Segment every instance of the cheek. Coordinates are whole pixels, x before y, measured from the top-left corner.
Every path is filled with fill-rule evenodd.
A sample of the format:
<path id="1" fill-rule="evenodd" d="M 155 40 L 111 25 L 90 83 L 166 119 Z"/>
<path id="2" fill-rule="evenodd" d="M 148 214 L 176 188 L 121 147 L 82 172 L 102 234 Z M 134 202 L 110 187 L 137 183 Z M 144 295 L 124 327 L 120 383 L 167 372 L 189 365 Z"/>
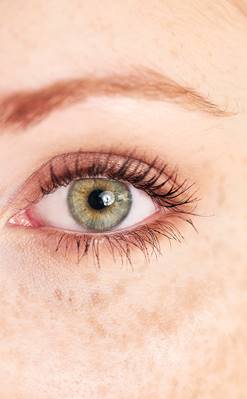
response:
<path id="1" fill-rule="evenodd" d="M 166 274 L 162 274 L 163 282 L 153 273 L 149 272 L 141 276 L 137 273 L 122 279 L 116 277 L 109 282 L 109 273 L 96 278 L 94 273 L 85 273 L 81 288 L 64 289 L 58 286 L 53 289 L 46 298 L 40 299 L 24 287 L 19 287 L 12 299 L 7 299 L 7 293 L 1 298 L 7 313 L 1 312 L 4 323 L 5 334 L 1 340 L 1 353 L 4 353 L 4 366 L 0 363 L 2 371 L 7 364 L 11 370 L 5 383 L 7 389 L 18 386 L 20 391 L 25 393 L 28 399 L 34 396 L 43 399 L 47 393 L 53 398 L 59 391 L 59 397 L 65 395 L 72 397 L 79 394 L 83 397 L 98 398 L 103 386 L 108 389 L 108 397 L 112 397 L 141 395 L 140 386 L 146 396 L 162 399 L 165 393 L 168 399 L 173 398 L 172 391 L 175 379 L 179 381 L 185 392 L 187 388 L 183 384 L 190 386 L 198 377 L 197 366 L 204 367 L 208 359 L 216 349 L 217 328 L 214 332 L 214 338 L 211 343 L 209 332 L 212 321 L 202 313 L 207 306 L 206 295 L 206 284 L 198 281 L 187 282 L 180 278 L 175 290 Z M 194 349 L 195 341 L 198 349 L 196 355 Z M 209 350 L 211 355 L 205 355 Z"/>
<path id="2" fill-rule="evenodd" d="M 211 399 L 211 392 L 218 392 L 224 399 L 235 386 L 234 379 L 239 378 L 239 386 L 244 383 L 244 372 L 247 368 L 245 363 L 247 320 L 243 296 L 240 292 L 245 280 L 233 263 L 232 269 L 229 275 L 229 264 L 222 248 L 212 254 L 212 238 L 203 239 L 204 245 L 177 246 L 175 251 L 166 251 L 166 256 L 145 268 L 136 266 L 134 271 L 111 268 L 110 272 L 98 272 L 73 265 L 66 269 L 60 264 L 56 265 L 46 259 L 42 265 L 26 262 L 22 252 L 22 262 L 14 265 L 13 255 L 2 252 L 6 270 L 3 276 L 0 301 L 0 373 L 2 389 L 6 397 L 14 397 L 24 391 L 24 398 L 47 399 L 48 393 L 51 398 L 80 396 L 95 399 L 101 397 L 102 392 L 107 392 L 107 398 L 120 396 L 164 399 L 184 398 L 192 399 L 200 394 Z M 18 286 L 27 270 L 30 274 L 28 284 Z M 15 267 L 19 275 L 12 274 Z"/>

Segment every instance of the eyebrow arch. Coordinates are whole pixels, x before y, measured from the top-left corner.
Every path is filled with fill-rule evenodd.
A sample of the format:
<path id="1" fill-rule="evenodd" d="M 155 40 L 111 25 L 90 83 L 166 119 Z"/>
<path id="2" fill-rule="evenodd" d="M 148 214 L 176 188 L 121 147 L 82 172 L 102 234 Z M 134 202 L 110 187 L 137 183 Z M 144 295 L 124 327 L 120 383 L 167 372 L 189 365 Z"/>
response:
<path id="1" fill-rule="evenodd" d="M 188 109 L 201 111 L 217 117 L 228 116 L 233 114 L 220 108 L 202 95 L 198 93 L 193 89 L 189 87 L 183 86 L 166 76 L 153 70 L 144 68 L 146 69 L 137 70 L 128 74 L 113 74 L 109 76 L 102 77 L 88 76 L 82 78 L 59 81 L 38 89 L 21 91 L 14 92 L 1 98 L 0 95 L 0 129 L 5 129 L 10 127 L 14 127 L 18 129 L 25 129 L 30 126 L 38 123 L 55 110 L 67 107 L 78 102 L 85 101 L 90 97 L 99 96 L 122 96 L 139 99 L 174 102 Z"/>

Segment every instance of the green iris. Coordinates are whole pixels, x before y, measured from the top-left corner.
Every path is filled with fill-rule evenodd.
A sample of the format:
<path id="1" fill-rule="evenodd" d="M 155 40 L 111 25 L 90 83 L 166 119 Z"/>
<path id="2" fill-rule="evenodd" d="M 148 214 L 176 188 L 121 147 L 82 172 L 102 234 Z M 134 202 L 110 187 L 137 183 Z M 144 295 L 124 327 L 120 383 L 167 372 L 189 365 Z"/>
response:
<path id="1" fill-rule="evenodd" d="M 71 185 L 68 196 L 68 201 L 69 209 L 75 221 L 88 230 L 100 232 L 110 230 L 119 224 L 128 214 L 130 210 L 132 201 L 131 193 L 127 186 L 121 182 L 114 180 L 99 178 L 87 178 L 76 181 Z"/>

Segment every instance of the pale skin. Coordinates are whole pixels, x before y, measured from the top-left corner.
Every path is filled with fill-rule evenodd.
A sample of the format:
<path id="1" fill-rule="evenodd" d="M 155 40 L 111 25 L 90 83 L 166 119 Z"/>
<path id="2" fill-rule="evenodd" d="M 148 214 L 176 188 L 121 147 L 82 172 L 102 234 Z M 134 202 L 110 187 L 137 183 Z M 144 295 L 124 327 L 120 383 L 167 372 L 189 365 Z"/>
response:
<path id="1" fill-rule="evenodd" d="M 96 96 L 85 102 L 52 113 L 40 123 L 16 134 L 10 127 L 0 135 L 0 399 L 106 398 L 111 399 L 241 399 L 247 397 L 247 297 L 246 214 L 247 192 L 246 188 L 247 62 L 247 22 L 244 3 L 197 1 L 95 1 L 25 1 L 23 5 L 14 0 L 0 3 L 0 91 L 7 94 L 15 90 L 33 89 L 60 80 L 94 73 L 99 76 L 115 72 L 122 73 L 141 65 L 154 69 L 185 85 L 192 87 L 223 109 L 233 112 L 232 116 L 218 117 L 195 110 L 189 110 L 171 102 Z M 179 169 L 183 176 L 196 183 L 201 199 L 198 205 L 199 216 L 193 220 L 199 234 L 187 225 L 180 226 L 185 239 L 181 244 L 174 242 L 171 247 L 165 239 L 161 240 L 162 255 L 146 264 L 140 252 L 133 253 L 133 270 L 105 255 L 100 270 L 96 270 L 90 257 L 78 263 L 47 251 L 27 230 L 10 228 L 5 224 L 10 216 L 7 205 L 23 182 L 46 160 L 62 152 L 101 150 L 101 147 L 133 149 L 137 147 L 141 154 L 157 155 Z"/>

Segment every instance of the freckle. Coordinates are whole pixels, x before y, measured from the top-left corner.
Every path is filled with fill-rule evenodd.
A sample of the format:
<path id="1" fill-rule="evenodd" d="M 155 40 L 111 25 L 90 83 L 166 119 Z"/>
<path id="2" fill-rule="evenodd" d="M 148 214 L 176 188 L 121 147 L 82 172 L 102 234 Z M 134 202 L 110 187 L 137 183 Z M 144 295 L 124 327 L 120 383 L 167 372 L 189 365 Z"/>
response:
<path id="1" fill-rule="evenodd" d="M 144 308 L 137 313 L 137 316 L 143 327 L 145 327 L 145 330 L 153 328 L 157 323 L 159 318 L 158 317 L 158 313 L 153 311 L 146 311 Z"/>
<path id="2" fill-rule="evenodd" d="M 124 295 L 125 291 L 126 293 L 126 288 L 123 286 L 125 285 L 119 284 L 117 285 L 113 288 L 112 293 L 115 296 L 119 297 L 123 295 Z"/>
<path id="3" fill-rule="evenodd" d="M 20 296 L 21 294 L 24 298 L 28 298 L 29 294 L 29 290 L 27 289 L 28 288 L 22 285 L 19 286 L 19 290 Z"/>
<path id="4" fill-rule="evenodd" d="M 57 299 L 60 301 L 63 299 L 63 294 L 61 290 L 57 288 L 56 290 L 55 288 L 54 295 L 56 298 Z"/>
<path id="5" fill-rule="evenodd" d="M 97 304 L 101 303 L 102 299 L 99 293 L 97 292 L 95 292 L 91 294 L 91 300 L 94 305 L 99 305 Z"/>
<path id="6" fill-rule="evenodd" d="M 218 205 L 221 206 L 224 204 L 226 196 L 225 193 L 225 186 L 224 188 L 225 179 L 223 176 L 220 180 L 218 188 Z"/>
<path id="7" fill-rule="evenodd" d="M 0 301 L 2 306 L 6 306 L 8 302 L 6 300 L 6 292 L 2 289 L 0 287 Z"/>
<path id="8" fill-rule="evenodd" d="M 102 337 L 106 337 L 106 332 L 101 323 L 98 322 L 96 318 L 92 317 L 90 317 L 87 319 L 89 323 L 93 329 L 95 334 L 98 336 Z"/>
<path id="9" fill-rule="evenodd" d="M 174 58 L 177 58 L 178 56 L 178 51 L 176 49 L 172 49 L 171 48 L 170 53 Z"/>
<path id="10" fill-rule="evenodd" d="M 102 293 L 97 292 L 93 292 L 90 297 L 91 301 L 91 302 L 93 305 L 94 306 L 100 306 L 101 308 L 105 308 L 109 303 L 109 299 L 108 301 L 107 296 Z"/>
<path id="11" fill-rule="evenodd" d="M 86 273 L 83 275 L 83 279 L 88 282 L 91 282 L 92 283 L 97 281 L 97 275 L 94 273 Z"/>
<path id="12" fill-rule="evenodd" d="M 74 291 L 70 290 L 69 292 L 68 301 L 71 305 L 74 301 L 75 303 L 75 295 Z"/>
<path id="13" fill-rule="evenodd" d="M 175 332 L 177 328 L 177 323 L 175 317 L 169 313 L 170 314 L 156 311 L 147 311 L 143 309 L 139 312 L 138 313 L 138 318 L 142 325 L 145 329 L 146 332 L 150 331 L 155 332 L 159 332 L 163 334 L 161 335 L 171 334 Z"/>
<path id="14" fill-rule="evenodd" d="M 100 385 L 98 388 L 98 392 L 100 398 L 105 397 L 108 395 L 109 395 L 109 386 L 104 385 Z"/>

